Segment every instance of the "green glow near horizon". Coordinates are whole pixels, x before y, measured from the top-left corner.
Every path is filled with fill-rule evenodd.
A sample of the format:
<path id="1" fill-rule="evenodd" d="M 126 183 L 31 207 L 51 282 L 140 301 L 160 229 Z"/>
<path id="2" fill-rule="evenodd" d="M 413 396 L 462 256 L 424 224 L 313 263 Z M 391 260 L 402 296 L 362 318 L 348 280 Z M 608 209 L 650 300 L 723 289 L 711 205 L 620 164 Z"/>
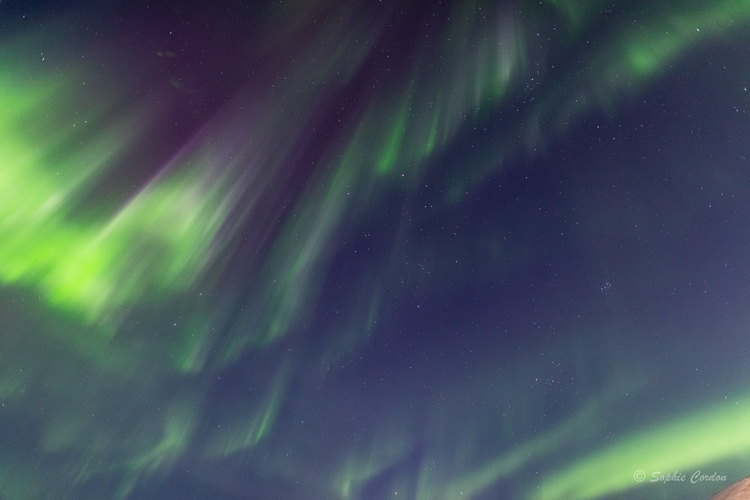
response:
<path id="1" fill-rule="evenodd" d="M 510 476 L 525 465 L 551 453 L 574 438 L 576 434 L 592 424 L 595 420 L 598 410 L 598 403 L 591 403 L 583 408 L 575 415 L 567 421 L 556 427 L 518 446 L 512 451 L 508 452 L 453 481 L 447 486 L 443 494 L 443 498 L 470 498 L 474 495 L 480 493 L 499 481 Z M 419 500 L 427 500 L 434 497 L 434 493 L 427 490 L 418 497 Z"/>
<path id="2" fill-rule="evenodd" d="M 733 402 L 727 402 L 644 430 L 618 440 L 611 445 L 576 461 L 571 465 L 544 478 L 534 490 L 527 495 L 528 500 L 589 500 L 648 485 L 652 472 L 659 471 L 665 473 L 694 468 L 750 452 L 750 428 L 746 425 L 750 418 L 750 395 Z M 646 480 L 641 483 L 635 481 L 633 475 L 638 469 L 646 472 Z"/>

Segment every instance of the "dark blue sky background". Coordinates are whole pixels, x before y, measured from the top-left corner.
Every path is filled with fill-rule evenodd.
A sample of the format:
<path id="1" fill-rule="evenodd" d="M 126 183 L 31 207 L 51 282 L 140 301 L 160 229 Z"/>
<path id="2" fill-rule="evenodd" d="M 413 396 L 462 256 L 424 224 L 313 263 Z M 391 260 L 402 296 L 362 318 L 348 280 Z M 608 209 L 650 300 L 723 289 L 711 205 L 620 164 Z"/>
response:
<path id="1" fill-rule="evenodd" d="M 6 197 L 0 205 L 0 499 L 453 499 L 584 500 L 588 499 L 705 498 L 748 474 L 750 238 L 749 108 L 750 10 L 745 2 L 488 2 L 318 2 L 198 2 L 0 3 L 0 185 Z M 690 480 L 694 473 L 721 475 L 721 481 Z M 667 483 L 659 476 L 676 471 L 688 479 Z"/>

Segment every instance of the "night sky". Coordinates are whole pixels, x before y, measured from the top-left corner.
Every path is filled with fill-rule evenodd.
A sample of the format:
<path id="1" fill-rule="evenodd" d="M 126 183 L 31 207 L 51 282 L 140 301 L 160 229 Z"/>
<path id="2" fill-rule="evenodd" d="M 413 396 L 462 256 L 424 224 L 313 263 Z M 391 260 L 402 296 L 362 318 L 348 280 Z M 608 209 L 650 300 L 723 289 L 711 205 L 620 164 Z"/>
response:
<path id="1" fill-rule="evenodd" d="M 704 499 L 750 473 L 750 0 L 744 0 L 468 0 L 100 1 L 1 1 L 0 6 L 0 500 L 197 499 L 222 500 L 567 500 Z"/>

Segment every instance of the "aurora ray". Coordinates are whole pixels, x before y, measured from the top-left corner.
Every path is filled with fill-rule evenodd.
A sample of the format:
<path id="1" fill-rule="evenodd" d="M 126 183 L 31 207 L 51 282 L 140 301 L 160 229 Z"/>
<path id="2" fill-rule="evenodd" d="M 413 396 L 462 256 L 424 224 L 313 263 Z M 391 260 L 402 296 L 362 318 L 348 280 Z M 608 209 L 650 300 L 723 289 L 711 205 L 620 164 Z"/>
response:
<path id="1" fill-rule="evenodd" d="M 750 4 L 743 0 L 661 2 L 541 1 L 227 2 L 206 6 L 183 1 L 0 5 L 0 474 L 0 497 L 9 499 L 118 498 L 448 499 L 521 498 L 534 500 L 705 496 L 748 475 L 747 400 L 748 248 L 748 141 Z M 727 483 L 649 481 L 651 473 L 710 471 Z"/>

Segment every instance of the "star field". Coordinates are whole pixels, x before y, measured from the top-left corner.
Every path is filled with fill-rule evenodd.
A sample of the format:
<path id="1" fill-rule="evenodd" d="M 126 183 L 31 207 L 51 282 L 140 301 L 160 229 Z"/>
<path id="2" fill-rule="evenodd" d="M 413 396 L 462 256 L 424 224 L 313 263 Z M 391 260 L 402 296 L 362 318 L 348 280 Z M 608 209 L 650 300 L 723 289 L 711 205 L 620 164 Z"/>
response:
<path id="1" fill-rule="evenodd" d="M 704 498 L 748 475 L 750 395 L 747 388 L 750 314 L 750 177 L 748 173 L 750 4 L 743 0 L 662 2 L 540 1 L 426 1 L 124 2 L 0 2 L 0 499 L 281 499 L 550 500 Z M 676 472 L 704 480 L 666 481 L 659 477 Z"/>

